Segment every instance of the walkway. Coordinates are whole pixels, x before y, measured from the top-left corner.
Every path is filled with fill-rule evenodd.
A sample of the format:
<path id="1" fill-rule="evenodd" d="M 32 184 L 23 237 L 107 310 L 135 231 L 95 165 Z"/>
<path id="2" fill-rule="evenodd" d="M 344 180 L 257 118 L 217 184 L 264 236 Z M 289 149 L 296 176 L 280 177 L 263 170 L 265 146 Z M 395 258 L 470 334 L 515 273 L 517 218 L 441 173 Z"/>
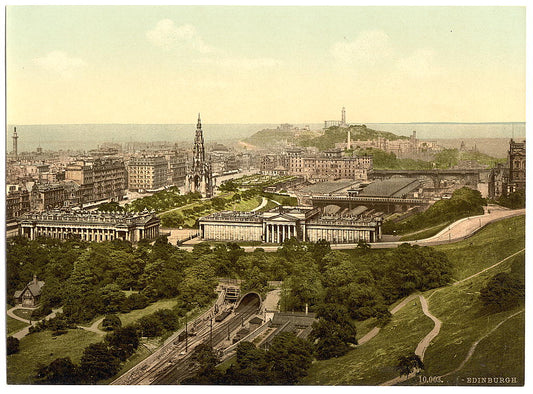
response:
<path id="1" fill-rule="evenodd" d="M 525 209 L 512 210 L 506 209 L 491 208 L 490 213 L 461 219 L 448 226 L 436 235 L 422 240 L 406 241 L 378 242 L 370 244 L 373 249 L 386 248 L 394 248 L 404 243 L 408 243 L 412 245 L 431 246 L 461 241 L 471 236 L 488 224 L 494 222 L 508 218 L 518 216 L 525 215 Z M 277 251 L 280 245 L 272 246 L 262 245 L 260 246 L 244 246 L 243 249 L 247 252 L 252 252 L 258 247 L 268 252 Z M 356 248 L 358 244 L 331 244 L 331 249 L 337 250 L 352 249 Z M 192 251 L 192 246 L 179 246 L 185 250 Z"/>
<path id="2" fill-rule="evenodd" d="M 424 296 L 418 295 L 422 309 L 423 313 L 428 317 L 433 320 L 434 326 L 432 330 L 420 341 L 415 350 L 415 354 L 419 356 L 422 361 L 423 361 L 426 349 L 428 348 L 434 338 L 439 334 L 442 323 L 440 320 L 429 312 L 428 303 Z M 394 385 L 407 380 L 411 378 L 416 373 L 414 372 L 408 376 L 402 375 L 381 384 L 379 386 L 389 386 Z M 408 302 L 403 302 L 398 305 L 396 311 L 400 309 Z M 409 301 L 416 296 L 408 297 L 405 301 Z"/>
<path id="3" fill-rule="evenodd" d="M 261 204 L 257 207 L 251 210 L 250 212 L 255 212 L 263 208 L 267 205 L 268 201 L 268 199 L 264 197 L 262 197 L 262 201 Z"/>
<path id="4" fill-rule="evenodd" d="M 6 311 L 8 316 L 28 324 L 29 325 L 11 335 L 15 338 L 20 339 L 29 334 L 30 327 L 35 325 L 42 320 L 46 320 L 51 319 L 55 317 L 57 313 L 62 311 L 62 308 L 58 308 L 51 311 L 53 312 L 42 319 L 37 321 L 31 321 L 31 326 L 29 320 L 20 317 L 14 314 L 13 311 L 19 309 L 32 309 L 30 308 L 25 308 L 21 306 L 16 306 Z"/>
<path id="5" fill-rule="evenodd" d="M 78 328 L 88 331 L 93 332 L 100 335 L 104 335 L 107 333 L 104 331 L 99 329 L 98 326 L 103 322 L 104 318 L 105 317 L 102 317 L 94 322 L 91 326 L 88 327 L 84 326 L 78 326 Z"/>

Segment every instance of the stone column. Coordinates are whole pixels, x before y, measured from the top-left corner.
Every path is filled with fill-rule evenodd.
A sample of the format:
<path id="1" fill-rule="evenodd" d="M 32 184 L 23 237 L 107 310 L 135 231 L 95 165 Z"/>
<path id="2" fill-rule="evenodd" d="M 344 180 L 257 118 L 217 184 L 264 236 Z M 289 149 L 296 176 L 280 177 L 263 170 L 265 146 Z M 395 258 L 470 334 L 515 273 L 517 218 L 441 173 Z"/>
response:
<path id="1" fill-rule="evenodd" d="M 286 238 L 285 239 L 286 235 L 286 225 L 282 225 L 282 238 L 281 242 L 284 242 Z"/>

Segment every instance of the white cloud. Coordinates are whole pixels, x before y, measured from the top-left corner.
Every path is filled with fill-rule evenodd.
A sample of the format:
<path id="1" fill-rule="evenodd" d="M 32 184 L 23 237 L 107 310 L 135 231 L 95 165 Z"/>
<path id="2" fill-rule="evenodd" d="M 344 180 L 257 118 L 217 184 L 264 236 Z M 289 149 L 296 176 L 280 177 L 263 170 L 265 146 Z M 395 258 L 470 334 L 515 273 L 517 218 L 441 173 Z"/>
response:
<path id="1" fill-rule="evenodd" d="M 393 53 L 390 37 L 384 31 L 378 30 L 363 31 L 352 41 L 344 41 L 335 43 L 331 50 L 332 55 L 337 59 L 346 63 L 354 63 L 372 65 L 377 63 L 382 60 L 389 58 Z"/>
<path id="2" fill-rule="evenodd" d="M 431 49 L 417 49 L 409 56 L 399 59 L 397 63 L 397 67 L 399 71 L 411 77 L 422 78 L 432 77 L 433 76 L 442 73 L 442 67 L 438 65 L 435 59 L 435 51 Z"/>
<path id="3" fill-rule="evenodd" d="M 154 28 L 146 33 L 147 38 L 155 45 L 163 48 L 169 50 L 176 46 L 182 45 L 204 54 L 215 52 L 215 49 L 207 45 L 199 35 L 193 25 L 187 24 L 180 26 L 175 25 L 174 21 L 167 19 L 163 19 L 158 22 Z"/>
<path id="4" fill-rule="evenodd" d="M 276 67 L 282 65 L 282 61 L 277 59 L 269 58 L 253 58 L 241 57 L 219 56 L 221 57 L 206 58 L 198 60 L 199 63 L 216 65 L 227 68 L 234 69 L 239 69 L 252 70 L 264 68 L 271 68 Z"/>
<path id="5" fill-rule="evenodd" d="M 83 60 L 79 58 L 71 57 L 64 52 L 60 51 L 52 51 L 47 54 L 43 57 L 33 59 L 34 63 L 45 70 L 65 76 L 71 76 L 74 71 L 86 65 L 86 64 Z"/>

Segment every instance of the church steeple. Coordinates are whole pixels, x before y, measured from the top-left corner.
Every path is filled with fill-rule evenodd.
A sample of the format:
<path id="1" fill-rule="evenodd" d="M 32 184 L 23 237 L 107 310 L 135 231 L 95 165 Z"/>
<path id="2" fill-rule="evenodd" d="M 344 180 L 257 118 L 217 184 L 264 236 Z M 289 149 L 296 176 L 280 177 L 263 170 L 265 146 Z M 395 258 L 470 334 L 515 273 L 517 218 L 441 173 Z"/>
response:
<path id="1" fill-rule="evenodd" d="M 197 130 L 201 129 L 201 120 L 200 113 L 198 113 L 197 129 Z"/>

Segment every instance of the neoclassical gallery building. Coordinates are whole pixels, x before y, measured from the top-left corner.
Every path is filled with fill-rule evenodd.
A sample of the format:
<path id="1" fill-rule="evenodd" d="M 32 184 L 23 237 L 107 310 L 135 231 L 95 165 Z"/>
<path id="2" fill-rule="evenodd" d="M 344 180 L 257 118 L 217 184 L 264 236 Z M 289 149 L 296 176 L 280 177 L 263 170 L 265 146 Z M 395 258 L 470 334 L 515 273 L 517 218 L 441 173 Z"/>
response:
<path id="1" fill-rule="evenodd" d="M 321 209 L 308 206 L 279 206 L 265 212 L 249 212 L 227 211 L 217 212 L 199 219 L 200 237 L 205 240 L 222 241 L 259 241 L 267 243 L 281 243 L 285 240 L 294 237 L 301 241 L 314 242 L 323 239 L 333 244 L 346 243 L 357 243 L 360 239 L 369 242 L 376 242 L 381 240 L 382 215 L 378 214 L 338 215 L 327 215 Z"/>
<path id="2" fill-rule="evenodd" d="M 26 213 L 19 218 L 19 235 L 34 239 L 40 236 L 62 239 L 77 238 L 87 241 L 100 242 L 118 239 L 125 240 L 135 243 L 144 238 L 154 240 L 159 234 L 160 219 L 152 212 L 145 211 L 132 213 L 64 210 L 52 210 L 35 213 Z"/>

